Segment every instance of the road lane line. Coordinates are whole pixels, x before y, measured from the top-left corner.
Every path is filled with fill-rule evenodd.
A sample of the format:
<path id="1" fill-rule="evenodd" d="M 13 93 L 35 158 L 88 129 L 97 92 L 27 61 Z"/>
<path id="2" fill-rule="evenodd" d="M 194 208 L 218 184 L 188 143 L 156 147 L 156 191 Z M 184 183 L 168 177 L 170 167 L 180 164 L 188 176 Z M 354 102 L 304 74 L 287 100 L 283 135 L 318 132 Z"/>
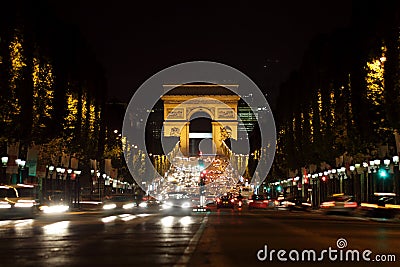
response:
<path id="1" fill-rule="evenodd" d="M 205 228 L 208 221 L 208 213 L 203 219 L 199 228 L 195 234 L 191 239 L 188 245 L 185 249 L 183 254 L 174 266 L 175 267 L 180 267 L 184 266 L 186 267 L 190 260 L 192 255 L 196 248 L 203 233 Z"/>

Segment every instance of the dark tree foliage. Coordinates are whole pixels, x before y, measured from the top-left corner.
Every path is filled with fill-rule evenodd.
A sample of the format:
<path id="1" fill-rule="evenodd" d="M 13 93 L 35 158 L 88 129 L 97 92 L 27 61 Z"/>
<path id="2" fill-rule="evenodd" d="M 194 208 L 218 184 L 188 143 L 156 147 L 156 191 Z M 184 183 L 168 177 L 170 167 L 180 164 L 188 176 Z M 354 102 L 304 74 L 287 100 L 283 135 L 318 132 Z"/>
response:
<path id="1" fill-rule="evenodd" d="M 331 33 L 316 36 L 305 53 L 301 67 L 290 75 L 287 81 L 281 85 L 275 114 L 278 134 L 277 152 L 271 177 L 278 178 L 286 178 L 290 170 L 294 170 L 314 164 L 318 166 L 324 162 L 336 168 L 336 159 L 343 155 L 350 155 L 359 160 L 365 160 L 373 155 L 381 145 L 394 146 L 393 132 L 400 128 L 400 41 L 399 37 L 400 17 L 400 6 L 398 1 L 357 1 L 353 2 L 352 24 L 347 28 L 339 29 Z M 383 104 L 372 106 L 368 95 L 367 72 L 366 65 L 373 58 L 379 58 L 382 46 L 386 47 L 386 60 L 384 66 Z"/>
<path id="2" fill-rule="evenodd" d="M 65 147 L 65 152 L 75 154 L 82 159 L 84 164 L 91 158 L 101 159 L 104 151 L 104 121 L 102 121 L 106 96 L 106 83 L 104 70 L 100 65 L 91 49 L 76 27 L 67 25 L 56 17 L 48 2 L 44 0 L 34 1 L 5 1 L 0 4 L 0 100 L 2 127 L 0 129 L 0 139 L 1 143 L 19 141 L 25 147 L 33 144 L 47 144 L 53 140 L 60 139 Z M 39 62 L 39 66 L 51 65 L 51 72 L 45 75 L 52 75 L 51 88 L 39 88 L 42 92 L 52 90 L 51 114 L 47 117 L 42 114 L 35 115 L 35 110 L 43 111 L 45 104 L 45 95 L 35 105 L 34 82 L 35 62 Z M 16 33 L 20 36 L 23 65 L 20 70 L 19 76 L 15 80 L 15 92 L 11 83 L 12 73 L 12 67 L 10 45 Z M 66 127 L 68 114 L 72 112 L 68 102 L 68 97 L 71 93 L 77 100 L 77 113 L 71 127 Z M 13 109 L 13 101 L 18 98 L 19 111 Z M 93 112 L 90 105 L 94 106 L 95 119 L 93 124 L 89 118 Z M 34 116 L 38 116 L 37 125 L 34 124 Z"/>

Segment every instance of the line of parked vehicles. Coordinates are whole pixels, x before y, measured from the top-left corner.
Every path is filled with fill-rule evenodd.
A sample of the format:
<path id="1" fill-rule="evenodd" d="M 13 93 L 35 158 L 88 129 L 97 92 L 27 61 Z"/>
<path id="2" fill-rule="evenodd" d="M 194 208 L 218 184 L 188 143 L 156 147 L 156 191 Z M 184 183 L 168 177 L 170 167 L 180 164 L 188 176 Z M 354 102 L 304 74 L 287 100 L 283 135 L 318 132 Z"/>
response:
<path id="1" fill-rule="evenodd" d="M 240 198 L 229 193 L 216 199 L 216 205 L 217 209 L 224 208 L 234 209 L 236 207 L 240 209 L 245 206 L 246 206 L 248 210 L 265 209 L 297 211 L 310 211 L 314 209 L 319 209 L 325 214 L 340 214 L 364 216 L 368 217 L 389 218 L 400 217 L 400 198 L 393 193 L 380 193 L 378 192 L 371 196 L 369 201 L 360 203 L 356 201 L 354 196 L 348 195 L 341 193 L 332 195 L 322 202 L 319 207 L 313 207 L 313 205 L 310 198 L 298 197 L 288 197 L 280 196 L 274 199 L 267 197 L 269 196 L 258 194 L 253 194 L 248 198 Z"/>

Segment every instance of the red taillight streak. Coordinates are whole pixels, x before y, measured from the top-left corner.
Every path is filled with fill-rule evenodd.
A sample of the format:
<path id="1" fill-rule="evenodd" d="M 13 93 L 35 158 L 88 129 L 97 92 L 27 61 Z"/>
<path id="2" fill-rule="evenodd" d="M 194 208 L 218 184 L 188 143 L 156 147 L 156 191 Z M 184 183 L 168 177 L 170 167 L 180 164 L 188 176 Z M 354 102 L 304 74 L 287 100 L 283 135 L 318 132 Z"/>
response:
<path id="1" fill-rule="evenodd" d="M 357 203 L 356 202 L 353 202 L 349 203 L 345 203 L 344 207 L 357 207 Z"/>

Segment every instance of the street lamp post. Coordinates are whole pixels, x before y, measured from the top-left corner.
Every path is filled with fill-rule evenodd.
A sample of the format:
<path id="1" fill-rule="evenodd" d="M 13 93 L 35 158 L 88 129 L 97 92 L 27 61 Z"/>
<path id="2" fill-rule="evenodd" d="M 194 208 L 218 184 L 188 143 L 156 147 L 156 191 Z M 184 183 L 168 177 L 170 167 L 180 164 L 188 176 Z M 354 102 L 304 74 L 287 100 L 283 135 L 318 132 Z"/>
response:
<path id="1" fill-rule="evenodd" d="M 103 189 L 103 197 L 104 195 L 104 189 L 105 185 L 104 187 L 106 176 L 107 178 L 107 174 L 103 174 L 102 177 L 103 177 L 102 182 L 103 183 L 99 184 L 99 188 L 100 202 L 101 200 L 101 189 Z"/>
<path id="2" fill-rule="evenodd" d="M 375 168 L 375 164 L 374 160 L 370 160 L 369 163 L 368 173 L 367 188 L 367 200 L 368 202 L 371 195 L 374 190 L 374 184 L 373 177 L 373 173 L 376 172 Z"/>
<path id="3" fill-rule="evenodd" d="M 369 174 L 369 169 L 368 164 L 367 162 L 363 162 L 362 165 L 363 167 L 361 177 L 361 184 L 362 196 L 361 201 L 367 201 L 367 203 L 369 199 L 368 194 L 368 188 L 369 178 L 368 180 Z"/>
<path id="4" fill-rule="evenodd" d="M 16 160 L 15 161 L 18 166 L 19 173 L 19 177 L 17 183 L 23 183 L 23 172 L 26 162 L 25 160 L 18 159 Z"/>
<path id="5" fill-rule="evenodd" d="M 98 170 L 96 174 L 97 176 L 97 183 L 98 187 L 99 201 L 101 201 L 100 196 L 100 173 Z"/>
<path id="6" fill-rule="evenodd" d="M 350 183 L 348 183 L 348 192 L 352 195 L 354 195 L 354 190 L 355 186 L 354 185 L 355 183 L 355 179 L 354 172 L 356 168 L 355 166 L 351 165 L 349 168 L 349 169 L 351 173 Z"/>
<path id="7" fill-rule="evenodd" d="M 81 171 L 79 170 L 75 170 L 73 171 L 76 176 L 74 182 L 74 207 L 80 208 L 80 182 L 79 177 L 81 173 Z"/>
<path id="8" fill-rule="evenodd" d="M 70 169 L 71 168 L 67 169 L 67 178 L 65 182 L 65 197 L 69 204 L 71 204 L 72 200 L 71 195 L 71 175 L 73 171 L 74 170 Z"/>
<path id="9" fill-rule="evenodd" d="M 8 183 L 7 178 L 6 170 L 8 161 L 8 156 L 3 156 L 1 159 L 2 163 L 3 175 L 3 180 L 4 184 L 7 184 Z"/>
<path id="10" fill-rule="evenodd" d="M 54 190 L 53 185 L 54 187 L 53 182 L 53 172 L 55 168 L 53 165 L 50 165 L 48 168 L 50 176 L 50 183 L 51 191 L 53 191 Z M 46 195 L 47 193 L 47 187 L 46 189 Z"/>
<path id="11" fill-rule="evenodd" d="M 394 165 L 393 172 L 394 170 L 394 175 L 393 180 L 394 178 L 394 191 L 398 197 L 400 195 L 399 184 L 398 176 L 399 172 L 399 156 L 395 155 L 397 156 L 393 156 L 392 160 L 393 160 Z"/>
<path id="12" fill-rule="evenodd" d="M 59 167 L 57 167 L 56 170 L 57 174 L 56 179 L 56 184 L 57 190 L 61 190 L 62 186 L 61 184 L 63 179 L 63 175 L 65 172 L 65 168 Z"/>
<path id="13" fill-rule="evenodd" d="M 382 176 L 383 187 L 382 185 L 383 191 L 384 192 L 386 192 L 385 183 L 386 178 L 390 177 L 389 176 L 388 173 L 389 173 L 389 171 L 390 159 L 384 159 L 384 162 L 383 160 L 385 167 L 386 171 L 384 172 L 385 174 L 385 176 L 388 176 L 388 177 L 383 177 Z"/>
<path id="14" fill-rule="evenodd" d="M 381 160 L 379 159 L 375 159 L 374 162 L 374 173 L 378 173 L 377 172 L 379 168 L 381 163 Z M 379 176 L 375 178 L 375 181 L 373 181 L 374 185 L 373 188 L 373 192 L 371 193 L 373 193 L 377 192 L 377 190 L 379 179 L 378 181 L 379 177 Z"/>

